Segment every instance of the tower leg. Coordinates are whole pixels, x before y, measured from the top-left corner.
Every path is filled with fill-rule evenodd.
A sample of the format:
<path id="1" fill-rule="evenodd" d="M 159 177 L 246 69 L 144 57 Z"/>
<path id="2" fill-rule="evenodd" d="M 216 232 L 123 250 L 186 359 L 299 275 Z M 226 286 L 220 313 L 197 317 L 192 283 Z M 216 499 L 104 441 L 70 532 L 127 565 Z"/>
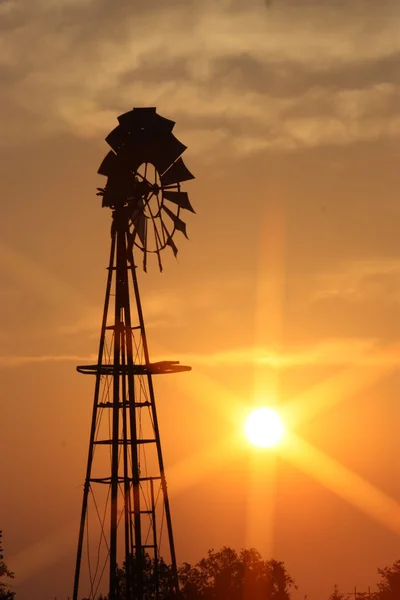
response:
<path id="1" fill-rule="evenodd" d="M 88 497 L 90 489 L 90 482 L 93 459 L 94 445 L 96 430 L 97 417 L 101 376 L 100 372 L 96 372 L 96 377 L 91 427 L 86 474 L 79 531 L 77 555 L 74 580 L 73 596 L 73 600 L 78 600 L 79 584 L 84 536 L 88 502 Z M 112 238 L 105 297 L 100 339 L 98 358 L 98 365 L 101 365 L 104 349 L 106 327 L 113 273 L 113 268 L 115 248 L 115 232 Z"/>
<path id="2" fill-rule="evenodd" d="M 177 565 L 175 548 L 173 536 L 171 513 L 164 467 L 159 428 L 155 402 L 155 397 L 152 376 L 150 373 L 147 377 L 155 437 L 157 449 L 157 454 L 161 478 L 161 483 L 164 501 L 166 519 L 171 559 L 172 576 L 175 593 L 179 595 L 179 587 Z M 146 333 L 138 283 L 136 275 L 136 270 L 133 266 L 132 271 L 132 279 L 136 302 L 143 346 L 144 357 L 146 365 L 150 365 L 150 359 Z M 133 258 L 131 258 L 132 262 L 133 265 Z"/>

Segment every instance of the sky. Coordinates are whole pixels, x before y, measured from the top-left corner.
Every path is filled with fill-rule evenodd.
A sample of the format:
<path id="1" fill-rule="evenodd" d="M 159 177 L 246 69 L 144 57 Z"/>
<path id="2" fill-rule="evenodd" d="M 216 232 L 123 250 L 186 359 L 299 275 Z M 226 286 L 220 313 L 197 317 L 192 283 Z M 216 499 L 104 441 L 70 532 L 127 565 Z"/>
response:
<path id="1" fill-rule="evenodd" d="M 378 569 L 399 560 L 400 485 L 397 473 L 398 430 L 400 257 L 398 191 L 400 5 L 394 0 L 272 0 L 135 1 L 73 0 L 0 1 L 0 177 L 2 183 L 0 257 L 0 481 L 0 523 L 7 562 L 14 572 L 18 600 L 61 599 L 70 596 L 93 394 L 92 380 L 76 374 L 75 367 L 97 352 L 109 246 L 110 215 L 94 193 L 105 182 L 95 172 L 109 148 L 103 139 L 115 125 L 117 116 L 135 106 L 156 106 L 159 114 L 177 122 L 173 133 L 188 146 L 183 159 L 196 178 L 185 186 L 197 215 L 187 214 L 189 239 L 177 238 L 178 262 L 167 253 L 162 275 L 154 268 L 139 276 L 151 355 L 191 364 L 193 371 L 156 381 L 156 396 L 170 493 L 178 562 L 200 560 L 209 548 L 257 546 L 266 558 L 282 559 L 299 586 L 294 599 L 323 600 L 337 583 L 342 590 L 375 588 Z M 236 407 L 249 409 L 262 402 L 282 405 L 295 438 L 275 453 L 257 453 L 248 446 L 226 448 L 226 441 L 241 426 Z"/>

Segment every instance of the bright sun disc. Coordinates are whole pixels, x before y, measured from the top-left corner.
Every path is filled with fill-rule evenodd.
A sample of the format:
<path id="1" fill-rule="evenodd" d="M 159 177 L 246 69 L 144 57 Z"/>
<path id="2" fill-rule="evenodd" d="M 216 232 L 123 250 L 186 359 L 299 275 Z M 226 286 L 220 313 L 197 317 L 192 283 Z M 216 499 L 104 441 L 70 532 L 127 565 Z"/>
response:
<path id="1" fill-rule="evenodd" d="M 252 444 L 258 447 L 273 447 L 281 441 L 285 433 L 285 429 L 281 417 L 273 408 L 263 407 L 253 410 L 247 418 L 245 424 L 245 432 L 248 439 Z"/>

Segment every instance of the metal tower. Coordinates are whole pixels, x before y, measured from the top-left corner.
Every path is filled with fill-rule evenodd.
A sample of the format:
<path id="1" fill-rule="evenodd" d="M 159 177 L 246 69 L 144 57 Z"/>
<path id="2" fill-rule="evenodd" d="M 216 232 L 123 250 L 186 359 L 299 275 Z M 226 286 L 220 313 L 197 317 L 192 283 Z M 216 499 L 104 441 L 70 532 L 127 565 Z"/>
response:
<path id="1" fill-rule="evenodd" d="M 118 118 L 119 124 L 105 139 L 112 148 L 103 161 L 98 172 L 108 178 L 105 188 L 98 188 L 98 195 L 102 196 L 102 206 L 112 209 L 111 248 L 97 364 L 77 367 L 79 373 L 95 375 L 94 402 L 75 571 L 73 600 L 94 599 L 101 593 L 108 592 L 108 600 L 139 600 L 177 597 L 179 593 L 171 517 L 153 386 L 153 375 L 191 370 L 175 361 L 155 362 L 150 361 L 134 256 L 141 251 L 145 272 L 149 256 L 154 255 L 162 271 L 161 252 L 168 245 L 176 256 L 177 250 L 173 237 L 177 229 L 186 235 L 186 226 L 179 216 L 182 208 L 193 212 L 187 193 L 181 191 L 180 183 L 193 178 L 180 157 L 186 147 L 178 141 L 172 133 L 174 122 L 159 116 L 154 108 L 136 108 Z"/>

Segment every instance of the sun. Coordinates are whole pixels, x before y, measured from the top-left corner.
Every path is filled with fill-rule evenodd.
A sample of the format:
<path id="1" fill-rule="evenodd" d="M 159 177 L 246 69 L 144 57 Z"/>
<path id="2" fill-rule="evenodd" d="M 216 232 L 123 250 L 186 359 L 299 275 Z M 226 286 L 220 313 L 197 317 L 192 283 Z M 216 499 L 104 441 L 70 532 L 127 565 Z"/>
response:
<path id="1" fill-rule="evenodd" d="M 276 446 L 283 438 L 285 433 L 285 428 L 282 420 L 277 411 L 269 407 L 261 407 L 252 411 L 247 418 L 245 424 L 245 433 L 250 443 L 258 447 L 269 448 Z"/>

